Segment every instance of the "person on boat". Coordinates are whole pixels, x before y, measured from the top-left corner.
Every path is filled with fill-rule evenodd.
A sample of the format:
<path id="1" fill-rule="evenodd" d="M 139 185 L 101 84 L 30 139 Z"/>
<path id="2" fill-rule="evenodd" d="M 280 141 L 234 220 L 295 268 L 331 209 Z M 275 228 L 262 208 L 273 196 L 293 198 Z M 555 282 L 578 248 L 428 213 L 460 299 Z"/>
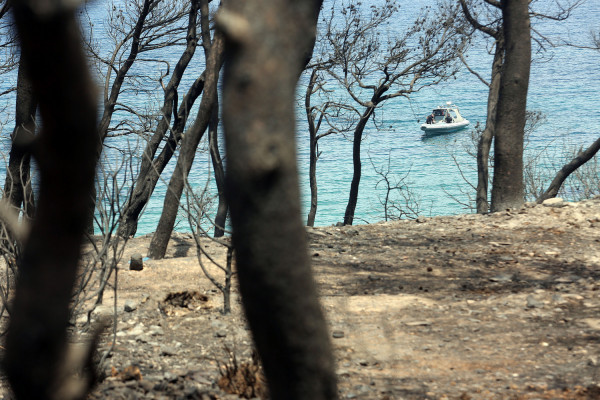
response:
<path id="1" fill-rule="evenodd" d="M 433 124 L 434 122 L 434 114 L 432 110 L 432 113 L 427 117 L 426 122 L 428 124 Z"/>
<path id="2" fill-rule="evenodd" d="M 446 123 L 450 123 L 454 122 L 451 120 L 453 120 L 450 114 L 448 113 L 447 112 L 445 119 Z"/>

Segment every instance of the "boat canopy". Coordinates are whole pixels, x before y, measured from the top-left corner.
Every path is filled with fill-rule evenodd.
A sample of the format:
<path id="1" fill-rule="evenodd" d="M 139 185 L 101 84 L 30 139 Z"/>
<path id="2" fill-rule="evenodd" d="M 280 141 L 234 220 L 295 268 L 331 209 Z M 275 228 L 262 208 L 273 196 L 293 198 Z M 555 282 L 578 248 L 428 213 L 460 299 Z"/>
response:
<path id="1" fill-rule="evenodd" d="M 439 106 L 433 109 L 432 114 L 427 117 L 425 124 L 421 125 L 421 130 L 425 131 L 426 134 L 436 134 L 453 132 L 464 128 L 469 125 L 469 121 L 462 117 L 457 106 L 448 101 L 445 106 Z"/>

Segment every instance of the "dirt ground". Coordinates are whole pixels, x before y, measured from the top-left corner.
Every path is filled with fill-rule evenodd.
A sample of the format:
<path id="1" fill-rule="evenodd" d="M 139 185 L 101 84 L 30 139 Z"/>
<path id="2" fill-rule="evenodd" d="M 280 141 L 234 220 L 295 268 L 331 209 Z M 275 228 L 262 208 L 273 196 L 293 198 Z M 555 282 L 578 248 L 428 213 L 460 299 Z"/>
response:
<path id="1" fill-rule="evenodd" d="M 600 198 L 578 203 L 553 202 L 500 213 L 430 218 L 356 226 L 307 228 L 313 265 L 335 350 L 340 399 L 600 399 Z M 142 271 L 129 271 L 129 259 L 133 253 L 146 254 L 149 236 L 130 240 L 119 273 L 117 343 L 106 365 L 106 378 L 93 392 L 90 399 L 238 399 L 218 388 L 219 366 L 232 365 L 234 355 L 238 365 L 251 357 L 251 342 L 234 289 L 231 315 L 221 315 L 222 297 L 200 270 L 193 241 L 187 234 L 174 235 L 166 260 L 146 260 Z M 224 249 L 207 241 L 204 249 L 223 262 Z M 108 304 L 96 313 L 111 313 Z M 109 336 L 100 350 L 110 347 Z M 210 270 L 222 280 L 213 266 Z"/>

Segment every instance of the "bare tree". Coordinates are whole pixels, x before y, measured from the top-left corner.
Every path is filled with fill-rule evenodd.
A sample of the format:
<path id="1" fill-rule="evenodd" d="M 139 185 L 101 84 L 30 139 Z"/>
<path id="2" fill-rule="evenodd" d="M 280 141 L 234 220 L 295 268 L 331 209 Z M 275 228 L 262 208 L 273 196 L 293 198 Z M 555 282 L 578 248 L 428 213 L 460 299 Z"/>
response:
<path id="1" fill-rule="evenodd" d="M 82 49 L 80 33 L 73 11 L 60 3 L 45 4 L 22 1 L 13 1 L 13 10 L 21 44 L 21 56 L 24 61 L 36 95 L 39 99 L 42 128 L 32 152 L 40 167 L 40 183 L 38 208 L 19 263 L 19 273 L 4 358 L 5 372 L 18 399 L 58 399 L 84 398 L 87 387 L 93 380 L 83 378 L 79 387 L 71 386 L 63 364 L 67 346 L 67 327 L 70 315 L 69 309 L 89 208 L 89 201 L 92 191 L 96 164 L 101 144 L 96 125 L 97 116 L 96 95 L 92 78 L 86 67 L 86 58 Z"/>
<path id="2" fill-rule="evenodd" d="M 189 14 L 189 3 L 178 0 L 129 0 L 122 3 L 118 7 L 114 4 L 109 11 L 107 35 L 113 43 L 112 52 L 107 56 L 103 55 L 96 48 L 93 37 L 87 43 L 87 50 L 91 53 L 98 64 L 100 70 L 105 69 L 103 73 L 103 109 L 98 129 L 103 140 L 112 133 L 121 134 L 126 131 L 128 123 L 122 117 L 116 125 L 112 126 L 112 119 L 115 111 L 120 111 L 137 114 L 138 112 L 126 104 L 119 103 L 119 98 L 123 92 L 128 91 L 140 92 L 144 90 L 141 83 L 145 78 L 139 75 L 130 76 L 131 67 L 137 62 L 159 63 L 163 60 L 152 57 L 140 61 L 138 56 L 152 51 L 179 44 L 184 41 L 187 27 L 179 22 Z"/>
<path id="3" fill-rule="evenodd" d="M 331 102 L 326 102 L 320 105 L 315 105 L 311 104 L 311 100 L 314 94 L 320 92 L 324 91 L 323 85 L 324 85 L 322 73 L 317 66 L 308 68 L 312 70 L 305 94 L 305 110 L 308 122 L 309 138 L 309 174 L 310 198 L 310 207 L 307 220 L 307 226 L 314 226 L 315 219 L 318 205 L 318 188 L 316 174 L 316 166 L 320 153 L 318 149 L 319 140 L 331 134 L 336 133 L 338 128 L 333 128 L 332 125 L 327 123 L 330 112 L 336 112 L 337 107 Z M 324 122 L 330 129 L 323 133 L 319 133 Z"/>
<path id="4" fill-rule="evenodd" d="M 120 236 L 133 236 L 137 230 L 138 219 L 149 200 L 159 179 L 162 172 L 173 156 L 177 146 L 181 140 L 192 106 L 204 88 L 205 74 L 198 78 L 191 86 L 179 105 L 178 102 L 178 89 L 184 74 L 195 53 L 198 42 L 197 28 L 198 12 L 200 8 L 204 8 L 209 0 L 193 0 L 189 11 L 186 38 L 186 45 L 176 65 L 166 86 L 161 82 L 163 89 L 163 104 L 160 110 L 159 121 L 143 152 L 140 169 L 130 200 L 130 206 L 124 214 L 119 230 Z M 162 143 L 162 151 L 158 152 Z M 204 14 L 209 12 L 205 9 Z"/>
<path id="5" fill-rule="evenodd" d="M 166 191 L 163 209 L 157 228 L 152 239 L 148 254 L 151 259 L 162 259 L 165 254 L 169 240 L 171 236 L 179 208 L 180 200 L 185 184 L 185 180 L 190 172 L 198 145 L 214 116 L 213 110 L 217 103 L 217 86 L 219 78 L 219 73 L 223 62 L 224 40 L 221 34 L 217 32 L 210 47 L 206 61 L 206 78 L 203 92 L 197 115 L 193 125 L 186 132 L 182 140 L 180 154 Z"/>
<path id="6" fill-rule="evenodd" d="M 565 181 L 574 173 L 594 157 L 600 149 L 600 139 L 596 139 L 586 150 L 580 149 L 576 152 L 575 156 L 560 169 L 555 176 L 545 191 L 535 200 L 540 203 L 549 198 L 556 197 L 561 189 Z M 591 45 L 578 45 L 571 43 L 566 43 L 566 45 L 596 50 L 600 50 L 600 35 L 592 30 L 591 35 Z M 587 181 L 586 174 L 579 174 L 578 180 L 585 186 L 588 186 L 585 181 Z M 588 187 L 584 192 L 589 196 L 594 191 Z M 593 173 L 587 175 L 597 175 L 594 169 Z"/>
<path id="7" fill-rule="evenodd" d="M 235 273 L 233 269 L 233 258 L 234 248 L 229 238 L 211 238 L 206 230 L 205 226 L 212 226 L 216 229 L 223 229 L 216 225 L 216 221 L 210 219 L 208 215 L 211 200 L 207 190 L 209 182 L 200 193 L 196 193 L 186 180 L 185 197 L 186 201 L 184 209 L 195 243 L 197 260 L 204 274 L 209 280 L 223 295 L 223 314 L 229 314 L 231 311 L 231 297 L 232 279 Z M 212 243 L 216 244 L 219 249 L 225 249 L 226 253 L 226 259 L 224 264 L 217 260 L 217 254 L 212 254 L 205 248 L 206 240 L 210 240 Z M 224 276 L 224 281 L 222 282 L 212 273 L 209 270 L 208 265 L 212 265 L 222 272 Z"/>
<path id="8" fill-rule="evenodd" d="M 537 203 L 541 203 L 545 200 L 551 198 L 556 197 L 563 184 L 568 177 L 579 168 L 595 156 L 600 149 L 600 139 L 598 139 L 585 150 L 580 150 L 573 159 L 561 168 L 542 195 L 537 198 Z"/>
<path id="9" fill-rule="evenodd" d="M 490 38 L 492 43 L 493 60 L 490 78 L 489 82 L 469 66 L 464 56 L 460 53 L 461 59 L 469 71 L 476 75 L 489 88 L 486 124 L 479 139 L 477 156 L 478 176 L 476 191 L 476 207 L 478 213 L 486 213 L 491 209 L 488 201 L 489 165 L 489 154 L 497 129 L 496 123 L 498 118 L 497 114 L 501 83 L 507 48 L 505 41 L 504 17 L 502 11 L 504 3 L 494 0 L 459 0 L 466 21 L 474 31 Z M 547 19 L 562 21 L 568 18 L 573 10 L 582 2 L 578 0 L 555 1 L 556 9 L 553 14 L 545 14 L 534 10 L 536 1 L 529 2 L 529 17 L 534 20 Z M 544 51 L 547 46 L 552 44 L 549 39 L 539 34 L 538 30 L 533 29 L 533 41 L 536 45 L 538 53 Z M 512 149 L 521 155 L 513 154 L 509 157 L 516 156 L 522 158 L 522 144 L 512 148 L 508 142 L 504 147 Z M 467 36 L 472 36 L 471 32 L 465 30 L 463 25 L 459 25 L 462 32 Z M 509 164 L 501 162 L 500 173 L 506 175 L 506 171 L 501 171 Z M 496 199 L 500 198 L 500 187 L 496 192 Z M 497 184 L 503 185 L 501 178 Z M 503 157 L 501 151 L 498 157 Z"/>
<path id="10" fill-rule="evenodd" d="M 437 16 L 429 16 L 426 11 L 401 35 L 383 38 L 378 34 L 380 29 L 399 15 L 399 8 L 395 1 L 388 0 L 380 6 L 370 6 L 366 12 L 356 0 L 344 3 L 339 17 L 334 9 L 325 17 L 323 38 L 319 43 L 319 53 L 330 56 L 323 63 L 327 65 L 326 72 L 345 91 L 345 98 L 338 100 L 338 107 L 343 108 L 348 118 L 353 121 L 353 174 L 348 201 L 344 217 L 344 224 L 352 225 L 358 198 L 361 175 L 361 145 L 367 124 L 373 121 L 375 113 L 382 108 L 384 103 L 397 97 L 406 97 L 424 87 L 434 85 L 452 76 L 455 72 L 456 49 L 460 47 L 459 37 L 449 24 L 439 24 Z M 449 5 L 444 11 L 447 15 L 456 15 L 457 8 Z"/>
<path id="11" fill-rule="evenodd" d="M 240 288 L 244 307 L 269 385 L 269 391 L 272 399 L 332 399 L 337 397 L 333 357 L 323 313 L 318 301 L 306 246 L 306 233 L 301 220 L 298 180 L 295 152 L 294 96 L 297 81 L 312 51 L 321 1 L 260 0 L 251 2 L 236 0 L 229 2 L 218 18 L 219 27 L 227 34 L 227 61 L 225 65 L 223 117 L 227 154 L 227 188 Z"/>
<path id="12" fill-rule="evenodd" d="M 383 198 L 380 195 L 379 199 L 384 211 L 384 221 L 390 221 L 405 219 L 414 219 L 418 218 L 421 211 L 418 199 L 414 192 L 408 187 L 407 178 L 409 177 L 410 171 L 401 176 L 391 174 L 391 154 L 388 153 L 388 158 L 385 166 L 377 167 L 371 158 L 368 158 L 376 174 L 380 177 L 375 186 L 376 190 L 381 185 L 385 191 Z"/>

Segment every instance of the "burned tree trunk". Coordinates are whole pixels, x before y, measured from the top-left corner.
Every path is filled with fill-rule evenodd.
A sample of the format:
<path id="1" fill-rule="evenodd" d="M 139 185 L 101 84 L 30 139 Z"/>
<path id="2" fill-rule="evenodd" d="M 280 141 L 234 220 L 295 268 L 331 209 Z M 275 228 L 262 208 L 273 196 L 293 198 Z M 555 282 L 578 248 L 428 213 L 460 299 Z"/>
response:
<path id="1" fill-rule="evenodd" d="M 523 161 L 523 142 L 526 117 L 526 106 L 531 59 L 531 31 L 528 6 L 529 2 L 525 0 L 507 0 L 502 2 L 503 26 L 505 45 L 505 57 L 500 84 L 498 105 L 495 128 L 494 151 L 494 172 L 491 205 L 491 212 L 500 211 L 509 208 L 518 208 L 524 204 Z"/>
<path id="2" fill-rule="evenodd" d="M 97 112 L 96 101 L 97 96 L 81 45 L 81 35 L 73 12 L 58 7 L 56 2 L 44 8 L 29 8 L 32 2 L 14 1 L 14 14 L 21 43 L 22 53 L 39 105 L 43 128 L 31 152 L 38 162 L 40 174 L 39 205 L 19 263 L 19 274 L 5 349 L 4 369 L 18 399 L 44 399 L 73 398 L 56 392 L 61 389 L 60 375 L 67 342 L 67 328 L 70 314 L 69 307 L 85 229 L 94 180 L 95 169 L 101 146 L 96 125 Z M 85 392 L 76 397 L 84 398 Z"/>
<path id="3" fill-rule="evenodd" d="M 538 204 L 543 202 L 545 200 L 551 198 L 556 197 L 565 180 L 575 171 L 595 156 L 600 149 L 600 139 L 598 139 L 584 151 L 581 151 L 568 163 L 564 165 L 554 178 L 546 190 L 536 201 Z"/>
<path id="4" fill-rule="evenodd" d="M 361 146 L 365 127 L 370 118 L 375 110 L 375 106 L 366 109 L 361 118 L 354 131 L 353 146 L 353 175 L 349 194 L 349 198 L 345 212 L 343 223 L 345 225 L 352 225 L 358 200 L 359 188 L 362 173 L 361 152 Z"/>
<path id="5" fill-rule="evenodd" d="M 198 10 L 200 6 L 200 0 L 192 0 L 188 18 L 188 25 L 186 37 L 186 46 L 175 66 L 174 71 L 168 83 L 164 89 L 164 97 L 159 124 L 147 144 L 142 157 L 140 169 L 126 209 L 119 227 L 119 234 L 124 237 L 133 235 L 137 232 L 138 219 L 149 200 L 164 169 L 171 159 L 181 138 L 183 130 L 189 116 L 189 112 L 195 101 L 202 91 L 204 86 L 204 80 L 203 76 L 195 81 L 182 101 L 181 106 L 177 110 L 177 90 L 187 68 L 195 53 L 198 42 L 196 30 Z M 158 156 L 155 155 L 166 135 L 167 139 L 162 150 Z M 175 120 L 172 127 L 170 127 L 172 113 Z"/>
<path id="6" fill-rule="evenodd" d="M 225 191 L 225 172 L 223 162 L 220 153 L 218 141 L 218 130 L 219 120 L 218 101 L 217 101 L 213 110 L 213 115 L 209 125 L 209 146 L 214 173 L 218 199 L 217 211 L 214 220 L 214 237 L 220 237 L 224 236 L 228 211 L 228 206 Z"/>
<path id="7" fill-rule="evenodd" d="M 219 26 L 227 36 L 223 113 L 227 155 L 227 196 L 229 201 L 240 288 L 245 310 L 265 371 L 272 399 L 332 399 L 337 397 L 333 359 L 324 316 L 318 300 L 307 251 L 306 233 L 301 220 L 295 145 L 294 97 L 296 85 L 307 55 L 314 44 L 314 36 L 320 1 L 261 0 L 250 2 L 236 0 L 230 2 L 218 19 Z"/>
<path id="8" fill-rule="evenodd" d="M 206 63 L 206 79 L 203 93 L 196 120 L 193 125 L 185 134 L 181 144 L 180 154 L 165 195 L 164 205 L 155 234 L 152 239 L 148 254 L 149 258 L 158 259 L 164 258 L 169 240 L 173 230 L 179 207 L 180 200 L 185 184 L 193 163 L 198 145 L 206 131 L 212 117 L 212 112 L 217 100 L 217 86 L 223 59 L 224 38 L 217 32 Z"/>
<path id="9" fill-rule="evenodd" d="M 495 134 L 495 127 L 502 66 L 504 53 L 503 40 L 499 39 L 496 43 L 496 47 L 492 67 L 492 77 L 489 86 L 486 126 L 479 140 L 477 151 L 478 181 L 476 191 L 476 204 L 477 212 L 483 214 L 489 211 L 488 193 L 489 175 L 489 157 L 491 145 Z"/>

